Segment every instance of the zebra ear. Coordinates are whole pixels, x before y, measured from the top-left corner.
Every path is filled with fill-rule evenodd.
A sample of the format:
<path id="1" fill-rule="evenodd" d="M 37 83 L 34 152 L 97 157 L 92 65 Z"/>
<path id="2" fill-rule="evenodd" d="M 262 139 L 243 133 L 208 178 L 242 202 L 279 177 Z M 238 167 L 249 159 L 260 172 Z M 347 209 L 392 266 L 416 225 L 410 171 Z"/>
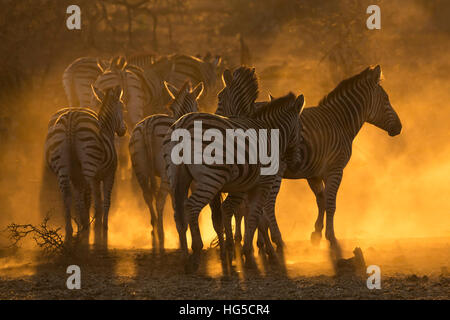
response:
<path id="1" fill-rule="evenodd" d="M 296 99 L 294 103 L 296 109 L 298 114 L 300 115 L 302 112 L 304 108 L 305 101 L 304 96 L 303 94 L 300 94 Z"/>
<path id="2" fill-rule="evenodd" d="M 200 82 L 191 92 L 194 96 L 197 101 L 201 95 L 202 95 L 204 88 L 203 82 Z"/>
<path id="3" fill-rule="evenodd" d="M 107 64 L 100 59 L 97 59 L 97 65 L 102 73 L 106 70 L 107 66 Z"/>
<path id="4" fill-rule="evenodd" d="M 269 101 L 271 101 L 275 99 L 269 92 L 268 97 L 269 95 Z"/>
<path id="5" fill-rule="evenodd" d="M 178 93 L 178 89 L 176 87 L 165 81 L 164 80 L 164 85 L 167 91 L 172 98 L 173 99 L 175 100 L 176 96 Z"/>
<path id="6" fill-rule="evenodd" d="M 228 69 L 226 69 L 223 73 L 222 79 L 225 86 L 230 86 L 232 82 L 232 75 L 230 70 Z"/>
<path id="7" fill-rule="evenodd" d="M 114 90 L 113 93 L 114 97 L 117 98 L 121 99 L 123 94 L 122 88 L 119 86 L 115 86 L 113 90 Z"/>
<path id="8" fill-rule="evenodd" d="M 120 55 L 117 61 L 117 66 L 120 70 L 124 70 L 127 65 L 127 62 L 125 57 L 121 56 Z"/>
<path id="9" fill-rule="evenodd" d="M 94 85 L 91 85 L 92 91 L 94 95 L 95 98 L 100 102 L 102 102 L 104 100 L 105 94 L 102 90 L 98 88 L 93 86 Z"/>
<path id="10" fill-rule="evenodd" d="M 373 79 L 376 83 L 379 83 L 381 81 L 382 77 L 382 73 L 380 65 L 378 65 L 373 69 L 372 73 Z"/>
<path id="11" fill-rule="evenodd" d="M 217 55 L 214 59 L 213 61 L 213 65 L 216 67 L 217 67 L 221 64 L 222 60 L 222 58 L 221 57 Z"/>

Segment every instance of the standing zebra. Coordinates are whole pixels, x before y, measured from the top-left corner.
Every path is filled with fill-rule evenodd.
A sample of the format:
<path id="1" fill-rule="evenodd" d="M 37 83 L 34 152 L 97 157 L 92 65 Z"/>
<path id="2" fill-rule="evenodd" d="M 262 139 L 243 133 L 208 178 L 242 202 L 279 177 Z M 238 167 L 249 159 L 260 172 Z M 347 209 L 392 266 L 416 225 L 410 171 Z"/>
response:
<path id="1" fill-rule="evenodd" d="M 196 112 L 198 108 L 197 100 L 201 96 L 203 89 L 203 84 L 201 81 L 193 90 L 189 82 L 184 83 L 180 90 L 166 82 L 165 85 L 166 89 L 173 99 L 172 103 L 167 107 L 172 115 L 158 114 L 146 117 L 136 125 L 131 135 L 129 147 L 133 169 L 143 193 L 144 198 L 151 214 L 152 234 L 152 240 L 153 248 L 156 248 L 156 232 L 158 237 L 160 251 L 164 250 L 163 211 L 168 191 L 168 183 L 165 171 L 165 162 L 161 151 L 163 139 L 169 128 L 176 120 L 185 114 L 192 112 Z M 160 177 L 160 184 L 158 188 L 155 177 Z M 153 204 L 153 199 L 156 199 L 156 213 Z"/>
<path id="2" fill-rule="evenodd" d="M 223 81 L 225 86 L 218 96 L 218 107 L 215 113 L 222 116 L 231 117 L 248 118 L 253 116 L 255 110 L 267 104 L 266 102 L 255 102 L 258 95 L 258 80 L 254 68 L 241 66 L 232 73 L 227 69 L 223 72 Z M 240 246 L 242 235 L 241 226 L 243 217 L 248 211 L 247 201 L 244 201 L 243 205 L 237 210 L 228 207 L 228 212 L 234 214 L 235 220 L 235 243 Z M 258 228 L 258 244 L 261 249 L 263 245 L 263 238 L 269 239 L 268 235 L 264 228 Z M 267 244 L 267 251 L 270 257 L 274 259 L 273 251 L 273 247 L 269 245 L 269 241 L 265 241 Z M 227 200 L 223 205 L 226 207 L 230 204 Z M 271 230 L 278 230 L 276 224 Z M 228 241 L 228 247 L 232 244 Z M 261 223 L 266 221 L 262 218 Z M 230 252 L 233 249 L 227 248 Z"/>
<path id="3" fill-rule="evenodd" d="M 372 124 L 388 132 L 389 136 L 395 136 L 400 134 L 402 127 L 399 117 L 390 103 L 388 95 L 380 84 L 382 77 L 381 66 L 374 67 L 370 67 L 358 74 L 341 82 L 337 87 L 322 99 L 317 107 L 305 108 L 300 119 L 303 128 L 301 133 L 303 141 L 301 145 L 302 153 L 302 163 L 298 166 L 289 166 L 282 178 L 293 179 L 307 179 L 309 186 L 315 195 L 318 208 L 318 215 L 315 225 L 315 230 L 311 236 L 311 241 L 315 244 L 319 243 L 323 227 L 324 214 L 326 211 L 326 230 L 325 235 L 337 259 L 342 256 L 335 235 L 333 221 L 336 205 L 336 195 L 341 182 L 343 171 L 351 157 L 353 140 L 365 122 Z M 273 188 L 270 198 L 274 204 L 279 188 Z M 274 205 L 265 209 L 274 211 Z"/>
<path id="4" fill-rule="evenodd" d="M 183 142 L 192 145 L 200 143 L 194 139 L 195 121 L 201 121 L 203 128 L 213 129 L 221 137 L 226 137 L 226 129 L 240 129 L 244 131 L 265 129 L 269 131 L 267 139 L 257 146 L 274 152 L 275 145 L 272 145 L 271 129 L 279 129 L 279 156 L 284 155 L 289 145 L 298 145 L 299 125 L 299 115 L 304 102 L 303 94 L 297 98 L 292 93 L 282 98 L 276 99 L 258 110 L 251 119 L 229 118 L 217 115 L 204 113 L 191 113 L 184 116 L 174 123 L 166 135 L 163 146 L 164 156 L 167 166 L 167 173 L 174 202 L 175 218 L 177 225 L 183 225 L 186 217 L 191 232 L 193 253 L 192 260 L 187 262 L 187 270 L 196 270 L 199 265 L 200 256 L 203 245 L 198 224 L 198 217 L 202 208 L 213 200 L 219 192 L 228 192 L 228 197 L 239 199 L 232 204 L 239 205 L 244 195 L 248 192 L 250 212 L 247 220 L 243 252 L 246 258 L 246 264 L 250 266 L 255 265 L 252 249 L 252 242 L 258 219 L 261 213 L 262 207 L 276 177 L 276 174 L 262 175 L 261 170 L 262 166 L 260 162 L 253 164 L 249 163 L 250 155 L 255 150 L 250 150 L 249 144 L 245 145 L 244 164 L 237 163 L 236 159 L 238 150 L 237 146 L 233 143 L 233 151 L 225 149 L 225 144 L 216 135 L 215 139 L 220 145 L 218 150 L 222 149 L 222 155 L 232 151 L 234 155 L 234 164 L 226 164 L 214 161 L 212 163 L 194 164 L 182 163 L 177 165 L 172 160 L 172 152 L 177 143 L 172 141 L 172 132 L 178 129 L 186 133 Z M 231 225 L 225 223 L 227 241 L 232 241 Z M 191 182 L 195 182 L 196 187 L 188 198 L 187 196 Z M 186 257 L 187 255 L 187 243 L 184 239 L 181 245 Z M 209 146 L 202 141 L 202 151 Z M 180 240 L 185 237 L 185 233 L 180 236 Z"/>
<path id="5" fill-rule="evenodd" d="M 89 212 L 91 192 L 93 192 L 95 209 L 95 241 L 106 244 L 107 240 L 108 216 L 110 204 L 111 192 L 114 182 L 114 177 L 117 164 L 117 157 L 114 144 L 114 135 L 123 136 L 126 131 L 126 125 L 123 119 L 123 105 L 121 101 L 122 90 L 118 87 L 109 90 L 105 93 L 98 89 L 93 87 L 94 94 L 101 104 L 98 115 L 91 110 L 83 108 L 67 108 L 57 112 L 51 119 L 45 145 L 45 158 L 48 168 L 57 176 L 59 187 L 63 197 L 65 212 L 65 241 L 71 240 L 73 232 L 71 218 L 72 189 L 76 199 L 77 209 L 80 216 L 84 239 L 88 238 L 89 222 Z M 103 201 L 102 197 L 101 184 L 103 184 Z"/>

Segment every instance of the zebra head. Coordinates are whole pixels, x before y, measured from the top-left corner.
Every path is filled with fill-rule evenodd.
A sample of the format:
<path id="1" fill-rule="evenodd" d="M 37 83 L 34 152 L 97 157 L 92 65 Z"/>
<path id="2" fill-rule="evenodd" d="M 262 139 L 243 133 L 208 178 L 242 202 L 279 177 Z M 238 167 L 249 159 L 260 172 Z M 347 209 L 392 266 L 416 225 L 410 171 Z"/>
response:
<path id="1" fill-rule="evenodd" d="M 289 117 L 292 117 L 289 123 L 291 129 L 288 140 L 288 144 L 286 148 L 285 159 L 289 170 L 295 170 L 300 167 L 302 160 L 302 154 L 301 150 L 302 138 L 301 131 L 302 133 L 302 126 L 300 116 L 304 108 L 305 100 L 303 94 L 300 94 L 295 100 L 291 100 L 288 104 L 287 109 L 289 113 Z M 293 112 L 293 115 L 290 114 Z"/>
<path id="2" fill-rule="evenodd" d="M 174 86 L 168 82 L 164 81 L 165 88 L 172 99 L 172 102 L 167 107 L 172 114 L 175 119 L 177 119 L 186 114 L 192 112 L 198 112 L 198 103 L 197 101 L 202 94 L 204 87 L 201 81 L 196 87 L 192 89 L 190 81 L 186 81 L 180 89 L 178 89 Z"/>
<path id="3" fill-rule="evenodd" d="M 145 103 L 145 97 L 142 79 L 140 78 L 139 73 L 143 71 L 138 67 L 128 65 L 124 57 L 116 57 L 109 62 L 109 66 L 95 81 L 94 86 L 106 92 L 106 90 L 119 86 L 123 91 L 121 99 L 125 106 L 125 110 L 127 111 L 125 120 L 129 127 L 132 127 L 143 118 L 144 107 Z M 99 107 L 94 96 L 93 98 L 94 102 L 92 105 L 97 111 Z"/>
<path id="4" fill-rule="evenodd" d="M 127 130 L 127 127 L 124 120 L 124 106 L 122 101 L 122 97 L 123 91 L 119 86 L 109 89 L 105 92 L 93 86 L 92 87 L 93 93 L 95 97 L 101 105 L 98 115 L 100 124 L 102 129 L 107 131 L 109 134 L 114 135 L 115 132 L 119 137 L 124 136 Z"/>
<path id="5" fill-rule="evenodd" d="M 232 75 L 230 70 L 226 69 L 223 74 L 223 82 L 225 87 L 218 93 L 218 107 L 216 111 L 216 114 L 227 116 L 243 116 L 248 117 L 252 115 L 255 101 L 258 95 L 258 81 L 255 73 L 255 69 L 243 66 L 236 69 Z"/>
<path id="6" fill-rule="evenodd" d="M 282 155 L 290 170 L 296 170 L 300 165 L 302 160 L 301 151 L 302 134 L 301 136 L 302 126 L 300 116 L 303 110 L 305 102 L 303 94 L 296 97 L 292 92 L 282 98 L 271 98 L 270 102 L 263 103 L 260 104 L 255 112 L 254 117 L 270 122 L 284 134 L 279 136 L 282 140 L 280 142 L 280 155 Z"/>
<path id="7" fill-rule="evenodd" d="M 394 136 L 399 135 L 402 129 L 402 125 L 398 115 L 392 106 L 388 95 L 381 85 L 382 75 L 381 67 L 378 64 L 375 68 L 370 68 L 366 71 L 370 87 L 372 88 L 372 93 L 370 101 L 370 105 L 367 116 L 367 122 L 376 126 L 379 128 L 388 132 L 389 136 Z"/>

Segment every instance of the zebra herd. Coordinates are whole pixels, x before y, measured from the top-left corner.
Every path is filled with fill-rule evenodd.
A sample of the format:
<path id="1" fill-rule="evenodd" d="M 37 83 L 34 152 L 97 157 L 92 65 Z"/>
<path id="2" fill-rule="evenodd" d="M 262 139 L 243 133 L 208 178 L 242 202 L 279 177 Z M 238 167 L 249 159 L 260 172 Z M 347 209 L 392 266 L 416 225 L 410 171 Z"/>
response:
<path id="1" fill-rule="evenodd" d="M 284 243 L 275 217 L 275 204 L 282 179 L 305 179 L 316 196 L 318 215 L 311 241 L 318 244 L 321 237 L 326 213 L 326 237 L 337 259 L 341 255 L 333 226 L 337 192 L 342 178 L 343 170 L 350 159 L 353 140 L 366 121 L 388 132 L 390 136 L 398 135 L 402 127 L 399 117 L 391 105 L 387 94 L 380 84 L 382 77 L 380 66 L 370 67 L 358 74 L 343 81 L 314 107 L 304 108 L 304 96 L 291 94 L 258 103 L 258 80 L 254 69 L 244 66 L 218 73 L 219 57 L 212 61 L 181 55 L 173 55 L 157 60 L 140 58 L 135 61 L 145 61 L 139 66 L 129 63 L 122 57 L 113 58 L 108 62 L 91 58 L 82 58 L 75 61 L 64 71 L 63 82 L 70 107 L 58 111 L 50 120 L 45 147 L 46 165 L 57 177 L 65 208 L 66 240 L 70 241 L 72 235 L 71 208 L 73 197 L 81 226 L 82 239 L 88 242 L 91 193 L 94 197 L 95 217 L 95 242 L 107 244 L 108 215 L 117 162 L 114 135 L 123 136 L 130 127 L 129 152 L 133 169 L 151 216 L 153 248 L 164 250 L 163 210 L 166 198 L 170 193 L 177 231 L 187 270 L 194 271 L 199 267 L 203 245 L 198 220 L 200 210 L 210 204 L 214 229 L 217 234 L 223 264 L 230 266 L 235 254 L 235 245 L 241 245 L 241 218 L 245 221 L 244 243 L 242 251 L 246 266 L 254 268 L 253 245 L 254 232 L 258 229 L 258 247 L 272 259 L 277 260 L 272 241 L 282 257 Z M 193 133 L 195 121 L 202 121 L 203 130 L 214 129 L 226 136 L 226 129 L 277 129 L 279 133 L 279 166 L 276 174 L 264 175 L 260 173 L 261 164 L 244 163 L 231 164 L 227 163 L 175 164 L 171 159 L 171 153 L 176 144 L 172 139 L 172 133 L 179 128 Z M 210 107 L 217 96 L 218 102 L 215 113 L 199 112 L 199 101 L 206 95 L 203 105 Z M 192 256 L 188 255 L 186 233 L 189 226 L 192 239 Z M 232 218 L 234 214 L 236 221 L 236 228 L 233 242 Z M 268 136 L 266 143 L 269 151 L 274 148 Z M 217 94 L 221 76 L 224 87 Z M 249 149 L 246 145 L 245 159 L 249 159 Z M 162 105 L 166 106 L 168 112 L 162 112 Z M 223 202 L 222 193 L 228 194 Z"/>

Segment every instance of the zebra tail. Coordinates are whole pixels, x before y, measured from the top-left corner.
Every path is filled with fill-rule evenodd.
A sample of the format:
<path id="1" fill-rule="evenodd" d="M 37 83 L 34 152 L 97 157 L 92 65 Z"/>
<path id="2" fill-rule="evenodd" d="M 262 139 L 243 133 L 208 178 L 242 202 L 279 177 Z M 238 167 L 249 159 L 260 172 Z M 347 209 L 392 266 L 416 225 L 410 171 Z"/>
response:
<path id="1" fill-rule="evenodd" d="M 63 214 L 57 214 L 63 212 L 64 208 L 63 203 L 58 184 L 58 180 L 57 177 L 48 166 L 44 160 L 42 167 L 42 171 L 40 188 L 39 197 L 39 216 L 41 221 L 45 218 L 50 218 L 50 222 L 59 226 L 63 225 Z"/>
<path id="2" fill-rule="evenodd" d="M 72 67 L 72 65 L 71 65 L 67 68 L 66 68 L 63 74 L 63 84 L 64 90 L 68 99 L 69 107 L 76 107 L 78 106 L 78 102 L 74 81 L 74 71 Z"/>
<path id="3" fill-rule="evenodd" d="M 150 119 L 149 123 L 144 126 L 144 143 L 146 152 L 145 153 L 147 159 L 146 163 L 148 163 L 149 167 L 149 176 L 150 184 L 149 188 L 151 193 L 153 197 L 155 197 L 156 191 L 156 181 L 155 176 L 153 159 L 152 155 L 153 155 L 152 141 L 149 141 L 149 137 L 153 137 L 153 131 L 154 127 L 152 119 L 151 121 Z"/>

